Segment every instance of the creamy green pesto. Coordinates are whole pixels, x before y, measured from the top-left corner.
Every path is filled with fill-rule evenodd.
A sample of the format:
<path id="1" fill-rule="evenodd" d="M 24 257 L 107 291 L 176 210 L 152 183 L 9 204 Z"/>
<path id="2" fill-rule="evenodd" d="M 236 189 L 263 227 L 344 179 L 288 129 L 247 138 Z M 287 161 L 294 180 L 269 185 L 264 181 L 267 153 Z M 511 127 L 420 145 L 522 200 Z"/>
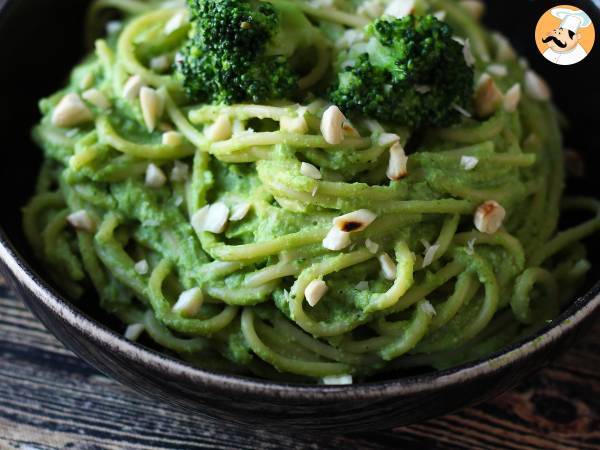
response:
<path id="1" fill-rule="evenodd" d="M 24 231 L 53 279 L 70 298 L 81 302 L 99 299 L 101 307 L 120 318 L 129 338 L 137 338 L 134 325 L 141 324 L 142 338 L 198 366 L 277 379 L 313 381 L 348 375 L 361 379 L 377 372 L 417 367 L 444 368 L 489 354 L 554 318 L 562 305 L 570 299 L 589 266 L 581 239 L 600 229 L 600 204 L 590 199 L 563 199 L 562 137 L 552 100 L 535 95 L 528 83 L 533 75 L 504 38 L 484 27 L 453 0 L 417 1 L 415 14 L 444 12 L 459 38 L 469 41 L 475 61 L 475 80 L 487 73 L 505 100 L 487 117 L 465 117 L 451 128 L 423 130 L 418 136 L 400 124 L 378 122 L 365 118 L 352 122 L 359 135 L 347 135 L 340 144 L 327 144 L 319 128 L 327 102 L 314 96 L 302 104 L 281 102 L 268 105 L 217 105 L 189 104 L 171 65 L 189 30 L 184 6 L 165 1 L 95 1 L 88 26 L 93 35 L 99 28 L 96 19 L 105 8 L 118 8 L 123 16 L 123 23 L 95 42 L 95 50 L 73 69 L 66 87 L 39 103 L 43 117 L 32 134 L 46 156 L 33 197 L 24 209 Z M 348 244 L 334 251 L 323 244 L 338 216 L 366 209 L 376 217 L 364 230 L 348 233 Z M 345 17 L 312 15 L 335 47 L 353 19 L 358 25 L 368 20 L 357 12 L 360 2 L 335 2 Z M 390 161 L 389 133 L 407 151 L 407 176 L 391 181 L 386 175 Z M 496 229 L 483 232 L 475 217 L 482 204 L 493 200 L 507 212 Z M 556 232 L 561 207 L 589 210 L 594 217 L 572 229 Z M 312 307 L 307 299 L 316 280 L 328 287 Z M 300 120 L 305 129 L 281 130 L 283 120 Z M 514 108 L 506 105 L 511 89 L 521 91 Z M 302 162 L 318 168 L 320 180 L 307 175 Z M 225 122 L 222 138 L 213 134 Z"/>

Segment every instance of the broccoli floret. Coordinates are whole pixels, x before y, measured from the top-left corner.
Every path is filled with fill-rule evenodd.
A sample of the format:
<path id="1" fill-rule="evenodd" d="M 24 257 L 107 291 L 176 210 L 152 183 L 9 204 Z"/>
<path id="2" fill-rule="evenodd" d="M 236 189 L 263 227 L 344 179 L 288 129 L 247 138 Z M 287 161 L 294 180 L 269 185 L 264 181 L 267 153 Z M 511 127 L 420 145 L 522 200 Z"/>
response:
<path id="1" fill-rule="evenodd" d="M 474 71 L 465 62 L 462 45 L 453 39 L 453 32 L 450 26 L 431 15 L 423 16 L 410 15 L 401 19 L 383 18 L 373 22 L 365 28 L 365 41 L 353 44 L 348 51 L 340 55 L 340 71 L 330 92 L 330 100 L 349 114 L 356 114 L 405 125 L 415 128 L 428 125 L 447 126 L 458 121 L 461 117 L 455 106 L 467 107 L 472 97 Z"/>
<path id="2" fill-rule="evenodd" d="M 254 0 L 188 0 L 192 16 L 192 26 L 189 39 L 180 53 L 177 65 L 187 92 L 191 98 L 200 101 L 211 101 L 217 103 L 231 103 L 243 101 L 259 102 L 269 100 L 294 97 L 305 61 L 301 56 L 303 51 L 309 49 L 324 37 L 310 22 L 299 8 L 291 2 L 284 0 L 265 2 Z"/>

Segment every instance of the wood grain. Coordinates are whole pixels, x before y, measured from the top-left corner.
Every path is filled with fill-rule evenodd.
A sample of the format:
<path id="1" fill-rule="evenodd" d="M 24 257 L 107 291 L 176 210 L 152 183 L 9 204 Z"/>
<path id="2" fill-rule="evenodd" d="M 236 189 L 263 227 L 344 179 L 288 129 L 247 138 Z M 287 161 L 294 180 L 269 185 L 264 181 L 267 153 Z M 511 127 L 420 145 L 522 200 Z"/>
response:
<path id="1" fill-rule="evenodd" d="M 373 449 L 393 448 L 406 449 L 600 449 L 600 323 L 576 346 L 549 367 L 525 382 L 517 389 L 485 404 L 421 424 L 383 432 L 375 432 L 352 436 L 303 435 L 291 436 L 285 429 L 278 433 L 201 420 L 139 395 L 100 374 L 61 346 L 12 294 L 0 280 L 0 449 L 42 450 L 57 449 L 87 450 L 116 449 Z"/>

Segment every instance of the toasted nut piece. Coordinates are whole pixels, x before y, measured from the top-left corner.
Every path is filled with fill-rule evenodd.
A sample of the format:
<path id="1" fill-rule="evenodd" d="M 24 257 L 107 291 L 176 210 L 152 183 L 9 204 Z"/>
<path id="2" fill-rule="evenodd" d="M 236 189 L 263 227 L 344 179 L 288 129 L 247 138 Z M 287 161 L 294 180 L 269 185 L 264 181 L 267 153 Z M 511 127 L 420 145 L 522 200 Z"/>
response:
<path id="1" fill-rule="evenodd" d="M 322 179 L 322 175 L 319 169 L 310 163 L 302 162 L 300 168 L 300 173 L 305 176 L 314 179 L 318 180 Z"/>
<path id="2" fill-rule="evenodd" d="M 471 113 L 464 108 L 459 105 L 455 104 L 453 104 L 452 107 L 454 109 L 458 112 L 465 117 L 470 118 L 472 117 Z"/>
<path id="3" fill-rule="evenodd" d="M 163 113 L 164 107 L 164 103 L 162 98 L 157 91 L 144 85 L 140 90 L 140 102 L 143 118 L 149 132 L 152 132 L 156 126 Z"/>
<path id="4" fill-rule="evenodd" d="M 349 233 L 352 232 L 358 232 L 363 230 L 369 226 L 377 217 L 377 215 L 369 210 L 365 209 L 360 209 L 337 217 L 333 219 L 333 224 L 341 231 Z"/>
<path id="5" fill-rule="evenodd" d="M 162 144 L 167 146 L 176 147 L 182 144 L 183 140 L 183 136 L 179 132 L 173 131 L 168 131 L 163 133 L 162 138 Z"/>
<path id="6" fill-rule="evenodd" d="M 446 11 L 444 10 L 439 10 L 433 13 L 434 18 L 435 16 L 438 20 L 443 21 L 444 21 L 447 15 Z"/>
<path id="7" fill-rule="evenodd" d="M 304 295 L 308 303 L 311 307 L 314 307 L 326 293 L 329 288 L 323 280 L 312 280 L 305 289 Z"/>
<path id="8" fill-rule="evenodd" d="M 82 98 L 97 107 L 103 109 L 109 109 L 111 106 L 111 102 L 103 92 L 97 89 L 93 88 L 89 89 L 82 93 Z"/>
<path id="9" fill-rule="evenodd" d="M 351 375 L 333 375 L 331 376 L 326 376 L 322 378 L 322 383 L 325 385 L 348 385 L 353 383 L 353 379 Z"/>
<path id="10" fill-rule="evenodd" d="M 320 127 L 321 132 L 326 142 L 333 145 L 340 144 L 344 138 L 344 131 L 343 126 L 346 119 L 340 109 L 336 106 L 332 105 L 325 110 L 322 117 Z"/>
<path id="11" fill-rule="evenodd" d="M 174 182 L 181 182 L 187 180 L 189 173 L 189 165 L 176 160 L 170 174 L 170 180 Z"/>
<path id="12" fill-rule="evenodd" d="M 323 247 L 329 250 L 338 251 L 348 247 L 351 243 L 350 237 L 350 233 L 342 231 L 337 227 L 333 226 L 330 230 L 327 235 L 322 242 Z"/>
<path id="13" fill-rule="evenodd" d="M 124 337 L 127 339 L 131 341 L 137 341 L 141 335 L 145 330 L 145 328 L 144 324 L 139 323 L 136 323 L 128 325 L 124 333 Z"/>
<path id="14" fill-rule="evenodd" d="M 424 268 L 430 265 L 433 261 L 435 257 L 437 251 L 440 247 L 439 243 L 434 245 L 427 245 L 426 248 L 424 255 L 422 266 L 422 268 Z"/>
<path id="15" fill-rule="evenodd" d="M 251 205 L 251 204 L 247 202 L 243 202 L 236 205 L 232 207 L 232 208 L 229 220 L 232 221 L 239 221 L 243 219 L 248 213 L 250 209 Z"/>
<path id="16" fill-rule="evenodd" d="M 375 254 L 378 252 L 379 248 L 379 244 L 378 244 L 367 238 L 365 241 L 365 245 L 368 250 L 373 254 Z"/>
<path id="17" fill-rule="evenodd" d="M 165 25 L 164 32 L 167 36 L 171 34 L 183 26 L 186 22 L 186 17 L 185 12 L 178 12 L 170 18 L 168 22 Z"/>
<path id="18" fill-rule="evenodd" d="M 149 265 L 146 259 L 143 259 L 135 263 L 134 268 L 134 269 L 138 274 L 143 275 L 147 274 L 149 270 Z"/>
<path id="19" fill-rule="evenodd" d="M 513 112 L 517 109 L 521 99 L 521 87 L 520 83 L 516 83 L 507 91 L 504 97 L 504 109 L 508 112 Z"/>
<path id="20" fill-rule="evenodd" d="M 386 279 L 391 280 L 395 280 L 396 276 L 396 269 L 397 271 L 396 265 L 390 256 L 386 253 L 381 253 L 378 257 L 383 274 Z"/>
<path id="21" fill-rule="evenodd" d="M 210 210 L 210 205 L 206 205 L 194 213 L 191 218 L 191 224 L 194 229 L 197 233 L 205 232 L 205 225 L 208 214 L 209 208 Z"/>
<path id="22" fill-rule="evenodd" d="M 155 57 L 150 60 L 150 68 L 155 71 L 160 72 L 164 72 L 169 69 L 171 65 L 171 61 L 167 55 L 161 55 L 156 57 Z"/>
<path id="23" fill-rule="evenodd" d="M 501 62 L 506 62 L 514 60 L 516 58 L 516 54 L 512 46 L 507 38 L 503 35 L 499 33 L 496 32 L 492 33 L 492 37 L 495 42 L 496 46 L 496 59 Z"/>
<path id="24" fill-rule="evenodd" d="M 123 97 L 131 101 L 135 100 L 139 96 L 141 88 L 145 85 L 140 75 L 133 75 L 128 79 L 123 88 Z"/>
<path id="25" fill-rule="evenodd" d="M 373 19 L 378 18 L 383 15 L 384 11 L 384 4 L 379 0 L 365 0 L 357 9 L 357 14 Z"/>
<path id="26" fill-rule="evenodd" d="M 148 165 L 145 175 L 145 184 L 150 187 L 155 188 L 159 188 L 163 186 L 166 182 L 167 178 L 161 168 L 152 163 Z"/>
<path id="27" fill-rule="evenodd" d="M 229 209 L 223 202 L 217 202 L 213 204 L 205 206 L 194 214 L 191 221 L 194 228 L 197 232 L 201 232 L 205 231 L 217 234 L 223 232 L 228 222 Z"/>
<path id="28" fill-rule="evenodd" d="M 386 173 L 387 177 L 391 180 L 398 180 L 402 178 L 408 174 L 407 167 L 408 159 L 402 146 L 399 142 L 395 142 L 391 147 L 389 151 L 390 155 L 389 159 L 388 166 Z"/>
<path id="29" fill-rule="evenodd" d="M 474 222 L 475 226 L 480 232 L 488 234 L 493 234 L 500 229 L 501 226 L 506 215 L 506 211 L 500 204 L 493 200 L 489 200 L 480 205 L 477 209 L 474 216 Z"/>
<path id="30" fill-rule="evenodd" d="M 76 93 L 70 93 L 65 95 L 55 107 L 52 114 L 52 125 L 59 127 L 68 128 L 92 121 L 93 120 L 93 116 L 91 112 Z"/>
<path id="31" fill-rule="evenodd" d="M 308 125 L 303 115 L 296 117 L 282 117 L 280 121 L 280 129 L 287 132 L 299 134 L 306 134 L 308 131 Z"/>
<path id="32" fill-rule="evenodd" d="M 360 291 L 364 291 L 369 289 L 369 285 L 368 281 L 361 281 L 355 285 L 355 288 Z"/>
<path id="33" fill-rule="evenodd" d="M 504 77 L 508 74 L 508 70 L 506 65 L 502 64 L 491 64 L 486 68 L 487 72 L 498 77 Z"/>
<path id="34" fill-rule="evenodd" d="M 209 140 L 214 142 L 229 139 L 232 135 L 232 131 L 233 131 L 231 122 L 228 116 L 224 115 L 219 115 L 213 124 L 209 126 L 205 129 L 205 134 Z"/>
<path id="35" fill-rule="evenodd" d="M 378 145 L 383 146 L 385 146 L 393 144 L 400 141 L 400 137 L 397 134 L 393 133 L 384 133 L 379 136 L 378 141 Z"/>
<path id="36" fill-rule="evenodd" d="M 486 118 L 494 114 L 503 104 L 503 95 L 490 75 L 485 72 L 481 77 L 475 93 L 475 111 L 478 117 L 482 118 Z"/>
<path id="37" fill-rule="evenodd" d="M 482 1 L 476 0 L 462 0 L 458 3 L 466 10 L 469 15 L 478 20 L 482 18 L 485 12 L 485 5 Z"/>
<path id="38" fill-rule="evenodd" d="M 549 87 L 545 80 L 541 78 L 538 74 L 531 70 L 527 70 L 524 81 L 525 85 L 525 92 L 531 97 L 536 100 L 543 101 L 548 101 L 551 97 L 551 92 Z"/>
<path id="39" fill-rule="evenodd" d="M 431 317 L 436 315 L 437 314 L 435 309 L 431 303 L 427 300 L 426 300 L 419 303 L 418 308 L 420 308 L 420 309 Z"/>
<path id="40" fill-rule="evenodd" d="M 341 36 L 341 37 L 336 40 L 336 47 L 341 48 L 348 48 L 352 46 L 352 45 L 365 39 L 365 36 L 363 31 L 351 28 L 345 31 Z"/>
<path id="41" fill-rule="evenodd" d="M 475 58 L 472 52 L 470 40 L 466 39 L 464 42 L 463 49 L 463 56 L 466 64 L 470 67 L 474 66 L 476 62 Z"/>
<path id="42" fill-rule="evenodd" d="M 68 223 L 73 227 L 78 230 L 84 231 L 92 233 L 95 231 L 96 227 L 95 221 L 89 214 L 86 210 L 79 210 L 68 215 L 67 218 Z"/>
<path id="43" fill-rule="evenodd" d="M 469 171 L 475 168 L 479 162 L 479 159 L 473 156 L 463 155 L 461 158 L 460 163 L 461 167 L 465 170 Z"/>
<path id="44" fill-rule="evenodd" d="M 181 293 L 176 303 L 172 308 L 172 312 L 180 315 L 184 317 L 192 317 L 196 315 L 200 309 L 204 300 L 202 291 L 199 287 L 195 287 Z"/>
<path id="45" fill-rule="evenodd" d="M 477 239 L 476 238 L 472 238 L 467 241 L 467 254 L 472 255 L 474 254 L 474 247 Z"/>
<path id="46" fill-rule="evenodd" d="M 466 45 L 465 44 L 465 39 L 464 39 L 459 36 L 454 35 L 453 37 L 452 35 L 452 39 L 457 42 L 462 46 Z"/>
<path id="47" fill-rule="evenodd" d="M 391 16 L 400 19 L 411 14 L 413 12 L 415 5 L 415 0 L 392 0 L 386 7 L 384 11 L 384 15 Z"/>
<path id="48" fill-rule="evenodd" d="M 219 233 L 223 232 L 227 224 L 229 213 L 229 209 L 223 202 L 217 202 L 212 204 L 209 209 L 205 226 L 205 230 L 214 233 Z"/>

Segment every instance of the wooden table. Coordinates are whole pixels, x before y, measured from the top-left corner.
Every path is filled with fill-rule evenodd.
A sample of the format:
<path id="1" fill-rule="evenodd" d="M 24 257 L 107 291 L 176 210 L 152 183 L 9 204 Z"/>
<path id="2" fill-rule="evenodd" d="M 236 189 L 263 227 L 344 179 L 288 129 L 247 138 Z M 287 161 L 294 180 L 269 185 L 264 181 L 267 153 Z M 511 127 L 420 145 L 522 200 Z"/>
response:
<path id="1" fill-rule="evenodd" d="M 245 428 L 225 423 L 213 423 L 178 411 L 149 398 L 145 398 L 100 374 L 63 347 L 29 312 L 0 279 L 0 449 L 42 450 L 57 449 L 88 450 L 111 449 L 315 449 L 433 449 L 479 448 L 486 449 L 600 449 L 600 323 L 576 346 L 552 365 L 522 384 L 519 388 L 485 404 L 421 424 L 387 431 L 366 433 L 354 436 L 292 435 L 282 429 L 280 433 Z"/>

